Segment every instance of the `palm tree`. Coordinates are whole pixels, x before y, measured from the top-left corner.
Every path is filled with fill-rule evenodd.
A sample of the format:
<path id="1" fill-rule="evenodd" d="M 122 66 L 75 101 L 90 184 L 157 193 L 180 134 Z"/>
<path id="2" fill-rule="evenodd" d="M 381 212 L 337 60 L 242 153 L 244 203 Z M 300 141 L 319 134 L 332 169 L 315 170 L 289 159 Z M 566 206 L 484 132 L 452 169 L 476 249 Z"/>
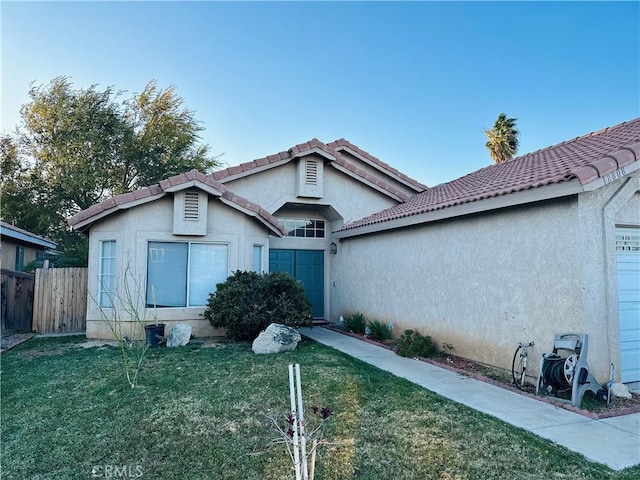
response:
<path id="1" fill-rule="evenodd" d="M 498 117 L 492 129 L 483 131 L 488 139 L 485 145 L 495 163 L 501 163 L 511 159 L 516 154 L 519 142 L 518 137 L 519 132 L 516 128 L 516 118 L 507 118 L 506 113 L 501 113 Z"/>

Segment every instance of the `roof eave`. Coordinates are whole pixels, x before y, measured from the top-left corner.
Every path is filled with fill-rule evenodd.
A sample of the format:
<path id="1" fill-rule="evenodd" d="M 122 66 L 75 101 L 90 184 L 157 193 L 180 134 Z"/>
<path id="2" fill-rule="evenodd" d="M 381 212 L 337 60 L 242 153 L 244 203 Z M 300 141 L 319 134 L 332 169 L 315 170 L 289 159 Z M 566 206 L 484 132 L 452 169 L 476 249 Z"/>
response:
<path id="1" fill-rule="evenodd" d="M 568 181 L 530 189 L 506 195 L 502 195 L 422 213 L 421 213 L 345 230 L 334 232 L 333 237 L 340 239 L 344 239 L 396 229 L 416 226 L 442 220 L 448 219 L 535 202 L 574 195 L 582 192 L 583 188 L 577 178 Z"/>
<path id="2" fill-rule="evenodd" d="M 270 232 L 279 237 L 283 237 L 284 233 L 283 229 L 277 225 L 269 221 L 258 213 L 250 209 L 244 207 L 233 201 L 229 199 L 224 197 L 219 197 L 220 201 L 233 208 L 245 214 L 254 218 L 268 228 Z"/>
<path id="3" fill-rule="evenodd" d="M 621 178 L 635 171 L 640 169 L 640 160 L 637 160 L 630 164 L 622 166 L 615 170 L 601 176 L 592 181 L 585 183 L 582 187 L 584 191 L 593 191 Z"/>
<path id="4" fill-rule="evenodd" d="M 394 179 L 394 180 L 419 193 L 428 189 L 428 187 L 418 182 L 411 182 L 391 171 L 387 170 L 358 152 L 347 146 L 342 145 L 335 148 L 338 151 L 345 151 L 380 172 Z"/>
<path id="5" fill-rule="evenodd" d="M 13 230 L 9 228 L 2 227 L 2 236 L 21 242 L 28 243 L 37 246 L 47 248 L 55 249 L 58 245 L 56 243 L 38 237 Z"/>
<path id="6" fill-rule="evenodd" d="M 263 171 L 278 167 L 292 161 L 292 158 L 285 158 L 285 159 L 262 165 L 233 174 L 231 174 L 221 178 L 216 178 L 217 181 L 223 184 L 248 176 L 256 174 Z M 215 172 L 213 174 L 215 179 Z"/>
<path id="7" fill-rule="evenodd" d="M 339 171 L 363 183 L 381 193 L 397 201 L 402 202 L 406 201 L 411 197 L 408 195 L 404 198 L 399 195 L 392 192 L 370 181 L 366 178 L 358 175 L 338 163 L 333 162 L 329 164 Z"/>
<path id="8" fill-rule="evenodd" d="M 72 224 L 68 221 L 73 230 L 84 232 L 95 222 L 103 218 L 113 214 L 121 210 L 127 210 L 133 207 L 154 201 L 166 195 L 163 191 L 162 193 L 146 197 L 122 204 L 118 204 L 111 208 L 98 213 L 76 223 Z"/>

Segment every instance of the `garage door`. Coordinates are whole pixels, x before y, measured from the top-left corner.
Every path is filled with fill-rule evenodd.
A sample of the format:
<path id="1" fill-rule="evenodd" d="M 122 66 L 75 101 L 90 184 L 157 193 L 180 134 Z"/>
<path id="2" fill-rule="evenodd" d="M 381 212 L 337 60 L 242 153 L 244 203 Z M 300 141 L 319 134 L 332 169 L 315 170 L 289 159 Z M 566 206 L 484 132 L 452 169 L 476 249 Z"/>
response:
<path id="1" fill-rule="evenodd" d="M 640 381 L 640 228 L 617 228 L 616 234 L 617 271 L 620 332 L 621 377 L 622 383 L 636 382 Z"/>

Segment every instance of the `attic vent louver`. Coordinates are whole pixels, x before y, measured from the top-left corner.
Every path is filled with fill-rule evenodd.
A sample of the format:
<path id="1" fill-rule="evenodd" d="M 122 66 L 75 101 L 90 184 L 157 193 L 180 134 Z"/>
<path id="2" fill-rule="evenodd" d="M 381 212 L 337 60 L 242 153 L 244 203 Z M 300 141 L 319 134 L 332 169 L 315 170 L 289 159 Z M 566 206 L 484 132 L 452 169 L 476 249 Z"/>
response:
<path id="1" fill-rule="evenodd" d="M 199 221 L 199 203 L 198 201 L 199 197 L 198 192 L 185 192 L 184 213 L 184 220 L 189 221 Z"/>
<path id="2" fill-rule="evenodd" d="M 318 166 L 316 160 L 307 160 L 306 163 L 305 179 L 305 183 L 309 185 L 316 185 L 318 178 Z"/>

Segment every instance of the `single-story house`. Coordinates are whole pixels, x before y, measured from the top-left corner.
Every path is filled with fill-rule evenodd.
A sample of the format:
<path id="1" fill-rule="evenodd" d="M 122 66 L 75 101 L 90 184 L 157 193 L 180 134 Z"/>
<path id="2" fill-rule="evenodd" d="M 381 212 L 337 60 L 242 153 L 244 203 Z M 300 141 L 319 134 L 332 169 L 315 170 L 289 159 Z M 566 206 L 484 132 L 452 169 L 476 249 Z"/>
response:
<path id="1" fill-rule="evenodd" d="M 454 354 L 509 369 L 517 342 L 535 341 L 534 356 L 550 350 L 555 333 L 582 332 L 589 334 L 588 362 L 597 378 L 607 380 L 610 362 L 616 365 L 616 379 L 626 382 L 640 381 L 640 118 L 478 170 L 452 182 L 428 188 L 344 139 L 325 144 L 316 139 L 271 156 L 206 175 L 193 170 L 138 191 L 110 198 L 68 219 L 71 226 L 90 235 L 89 288 L 96 300 L 87 308 L 87 337 L 108 337 L 98 306 L 108 308 L 116 277 L 129 267 L 141 281 L 147 305 L 154 305 L 162 322 L 190 321 L 197 336 L 213 333 L 202 316 L 207 294 L 234 269 L 285 270 L 301 280 L 312 302 L 314 317 L 336 322 L 341 314 L 360 311 L 368 318 L 393 323 L 396 336 L 410 327 L 454 347 Z"/>
<path id="2" fill-rule="evenodd" d="M 0 244 L 1 264 L 3 269 L 18 271 L 23 271 L 25 266 L 34 261 L 40 261 L 44 260 L 46 256 L 51 256 L 57 247 L 56 243 L 42 237 L 3 221 L 0 221 Z"/>
<path id="3" fill-rule="evenodd" d="M 144 289 L 144 301 L 157 315 L 158 320 L 171 326 L 174 322 L 189 321 L 196 336 L 215 333 L 203 315 L 208 295 L 235 270 L 269 271 L 275 269 L 285 270 L 302 281 L 311 300 L 314 318 L 330 318 L 332 250 L 337 248 L 332 233 L 348 223 L 404 202 L 428 188 L 342 139 L 327 145 L 315 139 L 285 151 L 207 175 L 193 171 L 164 180 L 156 185 L 110 198 L 79 213 L 68 221 L 74 229 L 88 233 L 90 240 L 89 269 L 89 300 L 86 333 L 88 337 L 106 337 L 112 335 L 97 306 L 110 307 L 118 280 L 127 270 Z"/>

